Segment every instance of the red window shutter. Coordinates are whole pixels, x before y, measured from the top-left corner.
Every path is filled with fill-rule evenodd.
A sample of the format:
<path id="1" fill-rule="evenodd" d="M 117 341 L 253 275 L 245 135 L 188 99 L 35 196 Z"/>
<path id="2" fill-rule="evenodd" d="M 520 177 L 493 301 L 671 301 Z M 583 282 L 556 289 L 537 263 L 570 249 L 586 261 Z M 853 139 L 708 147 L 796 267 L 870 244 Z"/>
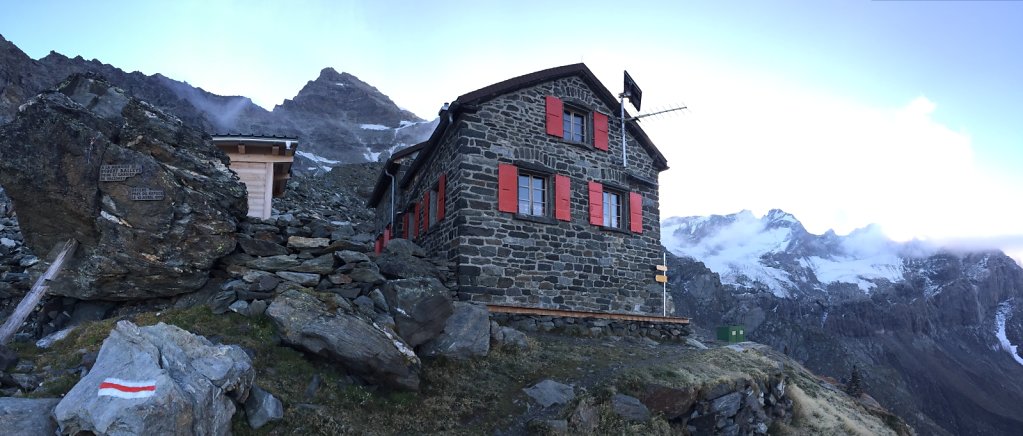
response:
<path id="1" fill-rule="evenodd" d="M 438 183 L 437 214 L 437 222 L 441 221 L 445 217 L 446 181 L 446 174 L 440 174 Z"/>
<path id="2" fill-rule="evenodd" d="M 383 246 L 386 247 L 387 243 L 390 241 L 391 237 L 391 225 L 387 225 L 389 226 L 386 226 L 383 235 Z"/>
<path id="3" fill-rule="evenodd" d="M 419 232 L 419 225 L 421 213 L 421 205 L 417 203 L 414 207 L 414 214 L 412 218 L 412 238 L 414 239 L 418 238 Z"/>
<path id="4" fill-rule="evenodd" d="M 406 212 L 403 216 L 403 223 L 404 239 L 409 239 L 410 235 L 410 214 Z"/>
<path id="5" fill-rule="evenodd" d="M 380 255 L 382 251 L 383 245 L 382 240 L 382 236 L 379 236 L 376 240 L 375 242 L 374 251 L 376 255 Z"/>
<path id="6" fill-rule="evenodd" d="M 590 220 L 590 224 L 599 226 L 603 225 L 603 212 L 602 195 L 603 193 L 602 184 L 591 181 L 588 185 L 590 208 L 589 212 Z"/>
<path id="7" fill-rule="evenodd" d="M 563 112 L 564 114 L 563 103 L 559 98 L 552 96 L 546 96 L 546 134 L 553 135 L 559 137 L 564 137 Z"/>
<path id="8" fill-rule="evenodd" d="M 601 150 L 606 151 L 608 150 L 608 143 L 609 139 L 608 132 L 608 116 L 599 112 L 593 112 L 594 126 L 594 147 Z"/>
<path id="9" fill-rule="evenodd" d="M 557 219 L 563 221 L 571 221 L 570 210 L 570 179 L 566 176 L 558 174 L 560 175 L 555 175 L 555 214 Z"/>
<path id="10" fill-rule="evenodd" d="M 642 194 L 635 192 L 630 192 L 630 204 L 629 208 L 630 216 L 630 227 L 632 232 L 638 233 L 642 233 L 643 229 L 642 216 Z"/>
<path id="11" fill-rule="evenodd" d="M 498 209 L 502 212 L 509 212 L 513 213 L 517 212 L 517 169 L 514 165 L 508 164 L 499 164 L 498 173 L 498 181 L 499 185 L 498 198 Z"/>
<path id="12" fill-rule="evenodd" d="M 424 216 L 423 223 L 424 227 L 423 234 L 427 231 L 429 227 L 430 203 L 430 191 L 425 191 L 423 201 Z"/>

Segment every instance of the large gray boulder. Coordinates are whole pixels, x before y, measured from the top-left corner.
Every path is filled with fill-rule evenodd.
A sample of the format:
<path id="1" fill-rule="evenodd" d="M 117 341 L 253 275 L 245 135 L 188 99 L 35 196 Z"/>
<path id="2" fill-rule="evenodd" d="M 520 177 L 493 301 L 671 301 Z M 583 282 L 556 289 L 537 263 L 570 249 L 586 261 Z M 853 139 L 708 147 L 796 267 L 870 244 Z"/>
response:
<path id="1" fill-rule="evenodd" d="M 44 92 L 23 105 L 14 120 L 0 128 L 0 182 L 15 205 L 26 243 L 33 252 L 45 254 L 68 238 L 75 238 L 81 243 L 76 254 L 50 286 L 50 293 L 84 299 L 125 300 L 170 296 L 194 291 L 204 285 L 216 260 L 234 251 L 236 223 L 247 211 L 246 189 L 229 167 L 226 156 L 210 144 L 208 135 L 184 126 L 181 121 L 99 79 L 75 74 L 53 91 Z"/>
<path id="2" fill-rule="evenodd" d="M 0 399 L 0 429 L 4 434 L 24 436 L 51 436 L 55 434 L 56 426 L 52 418 L 53 409 L 61 399 L 36 399 L 4 397 Z"/>
<path id="3" fill-rule="evenodd" d="M 490 347 L 491 329 L 489 312 L 485 306 L 462 302 L 454 302 L 452 314 L 447 320 L 442 333 L 436 338 L 422 345 L 419 350 L 419 355 L 432 357 L 441 356 L 461 360 L 488 355 Z"/>
<path id="4" fill-rule="evenodd" d="M 78 382 L 57 406 L 54 412 L 61 434 L 77 434 L 81 432 L 101 434 L 176 435 L 220 435 L 229 433 L 237 402 L 245 402 L 255 374 L 250 358 L 240 347 L 232 345 L 216 345 L 205 339 L 174 326 L 161 323 L 154 326 L 139 327 L 127 321 L 120 321 L 103 344 L 92 370 Z"/>
<path id="5" fill-rule="evenodd" d="M 418 390 L 420 361 L 407 343 L 387 329 L 357 315 L 344 306 L 338 306 L 334 311 L 313 295 L 295 290 L 287 290 L 275 298 L 266 312 L 278 329 L 284 342 L 300 349 L 337 361 L 353 372 L 366 377 L 369 381 L 407 390 Z"/>
<path id="6" fill-rule="evenodd" d="M 393 280 L 386 283 L 383 289 L 383 293 L 391 310 L 391 314 L 395 321 L 398 334 L 411 346 L 415 347 L 434 339 L 443 331 L 447 320 L 454 310 L 449 290 L 435 278 L 408 279 Z"/>

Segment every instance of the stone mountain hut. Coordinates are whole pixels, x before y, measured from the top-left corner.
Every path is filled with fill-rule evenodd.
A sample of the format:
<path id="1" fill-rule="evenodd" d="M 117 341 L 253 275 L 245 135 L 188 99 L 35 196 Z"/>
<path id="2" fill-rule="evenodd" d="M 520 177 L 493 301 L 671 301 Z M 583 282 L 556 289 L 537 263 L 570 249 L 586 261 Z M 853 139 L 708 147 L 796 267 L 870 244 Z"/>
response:
<path id="1" fill-rule="evenodd" d="M 427 141 L 394 154 L 387 161 L 367 204 L 376 208 L 379 251 L 393 238 L 413 239 L 431 255 L 446 259 L 455 267 L 459 298 L 496 306 L 635 314 L 662 314 L 662 286 L 655 282 L 654 266 L 661 263 L 658 175 L 668 168 L 665 158 L 635 121 L 626 122 L 627 166 L 623 162 L 619 99 L 600 83 L 583 63 L 540 71 L 500 82 L 461 96 L 440 111 L 439 124 Z"/>
<path id="2" fill-rule="evenodd" d="M 229 168 L 237 174 L 248 190 L 248 216 L 265 219 L 271 216 L 272 198 L 284 195 L 298 143 L 296 138 L 269 136 L 237 135 L 216 135 L 212 137 L 213 143 L 230 158 Z"/>

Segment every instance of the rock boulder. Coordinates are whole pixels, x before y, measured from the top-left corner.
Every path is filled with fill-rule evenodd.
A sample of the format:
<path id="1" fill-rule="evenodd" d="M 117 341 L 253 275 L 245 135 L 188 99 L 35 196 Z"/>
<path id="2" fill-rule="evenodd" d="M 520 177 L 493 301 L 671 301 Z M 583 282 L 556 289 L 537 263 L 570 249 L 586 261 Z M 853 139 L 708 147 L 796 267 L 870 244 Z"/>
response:
<path id="1" fill-rule="evenodd" d="M 245 402 L 255 374 L 250 358 L 240 347 L 232 345 L 215 345 L 206 339 L 173 326 L 161 323 L 154 326 L 139 327 L 127 321 L 120 321 L 103 344 L 92 370 L 75 385 L 55 408 L 54 412 L 61 434 L 78 434 L 83 431 L 98 434 L 228 434 L 236 409 L 235 402 Z"/>
<path id="2" fill-rule="evenodd" d="M 379 326 L 366 319 L 348 311 L 347 307 L 339 306 L 332 310 L 327 304 L 310 294 L 294 290 L 287 290 L 275 298 L 267 309 L 266 314 L 278 328 L 284 342 L 301 349 L 337 361 L 350 370 L 365 377 L 370 381 L 401 389 L 418 390 L 420 362 L 408 344 L 387 329 Z"/>
<path id="3" fill-rule="evenodd" d="M 217 259 L 234 251 L 236 223 L 247 212 L 246 188 L 227 166 L 227 157 L 210 144 L 208 135 L 184 126 L 181 121 L 93 76 L 73 75 L 54 90 L 42 93 L 23 105 L 14 120 L 0 128 L 0 183 L 13 201 L 27 245 L 36 253 L 46 253 L 68 238 L 74 237 L 81 243 L 76 255 L 50 287 L 50 293 L 84 299 L 125 300 L 170 296 L 197 290 L 208 280 L 208 272 Z"/>
<path id="4" fill-rule="evenodd" d="M 437 337 L 443 330 L 447 320 L 453 311 L 452 299 L 448 290 L 436 278 L 392 280 L 387 282 L 383 289 L 391 314 L 395 320 L 399 335 L 414 348 Z"/>

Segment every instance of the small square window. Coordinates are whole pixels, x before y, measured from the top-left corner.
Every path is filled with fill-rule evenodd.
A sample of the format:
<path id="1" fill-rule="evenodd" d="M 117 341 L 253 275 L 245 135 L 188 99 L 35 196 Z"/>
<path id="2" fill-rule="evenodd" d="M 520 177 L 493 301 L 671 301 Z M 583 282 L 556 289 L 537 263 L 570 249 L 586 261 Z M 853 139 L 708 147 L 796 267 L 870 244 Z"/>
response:
<path id="1" fill-rule="evenodd" d="M 546 176 L 520 171 L 518 177 L 518 213 L 523 215 L 546 216 L 548 212 L 549 199 L 548 190 L 549 184 Z"/>
<path id="2" fill-rule="evenodd" d="M 624 195 L 618 192 L 605 189 L 603 193 L 603 226 L 607 227 L 623 229 L 625 226 L 624 217 L 626 216 L 625 211 L 625 206 L 623 201 Z"/>
<path id="3" fill-rule="evenodd" d="M 566 107 L 564 111 L 563 118 L 564 139 L 568 141 L 579 142 L 586 142 L 587 121 L 588 117 L 584 112 L 576 110 L 572 108 Z"/>

